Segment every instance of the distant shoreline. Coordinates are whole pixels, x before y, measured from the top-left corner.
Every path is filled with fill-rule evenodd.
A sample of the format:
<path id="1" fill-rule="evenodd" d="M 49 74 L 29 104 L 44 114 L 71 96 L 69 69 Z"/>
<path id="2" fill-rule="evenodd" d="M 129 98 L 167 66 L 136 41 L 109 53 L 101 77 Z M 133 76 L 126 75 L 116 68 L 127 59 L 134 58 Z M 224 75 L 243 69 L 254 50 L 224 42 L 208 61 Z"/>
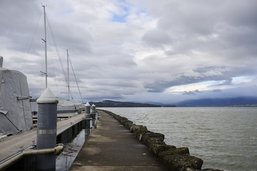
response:
<path id="1" fill-rule="evenodd" d="M 245 108 L 256 108 L 257 106 L 159 106 L 155 107 L 147 107 L 150 108 L 235 108 L 237 107 L 240 108 L 238 107 L 242 108 L 240 107 Z M 98 106 L 96 107 L 103 108 L 144 108 L 147 106 Z"/>
<path id="2" fill-rule="evenodd" d="M 217 98 L 199 99 L 195 99 L 174 103 L 157 103 L 153 102 L 148 103 L 130 102 L 124 102 L 118 101 L 106 100 L 99 102 L 90 102 L 90 104 L 94 104 L 99 107 L 257 107 L 257 97 L 236 97 L 234 98 Z"/>

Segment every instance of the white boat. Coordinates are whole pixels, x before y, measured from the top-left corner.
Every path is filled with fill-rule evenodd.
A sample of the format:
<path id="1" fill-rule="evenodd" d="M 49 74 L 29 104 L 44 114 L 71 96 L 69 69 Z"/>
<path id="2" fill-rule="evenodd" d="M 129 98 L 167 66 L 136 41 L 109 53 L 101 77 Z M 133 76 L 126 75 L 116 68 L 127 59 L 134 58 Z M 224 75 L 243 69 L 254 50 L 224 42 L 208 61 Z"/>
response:
<path id="1" fill-rule="evenodd" d="M 11 134 L 15 134 L 19 132 L 31 129 L 32 125 L 32 117 L 30 103 L 30 98 L 28 85 L 26 76 L 19 71 L 7 69 L 2 67 L 2 63 L 3 59 L 1 56 L 0 71 L 0 134 L 4 135 Z"/>

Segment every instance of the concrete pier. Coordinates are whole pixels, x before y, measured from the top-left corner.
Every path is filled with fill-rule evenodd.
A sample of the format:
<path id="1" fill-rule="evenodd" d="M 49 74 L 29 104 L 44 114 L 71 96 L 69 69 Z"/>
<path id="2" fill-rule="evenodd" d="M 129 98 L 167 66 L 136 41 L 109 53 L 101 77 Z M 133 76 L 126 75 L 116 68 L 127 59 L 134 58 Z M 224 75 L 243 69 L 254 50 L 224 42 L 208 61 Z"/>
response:
<path id="1" fill-rule="evenodd" d="M 4 138 L 0 140 L 0 171 L 2 168 L 2 170 L 11 166 L 17 161 L 18 161 L 17 158 L 22 158 L 24 152 L 34 147 L 36 140 L 37 136 L 36 138 L 37 129 L 31 129 L 33 130 L 26 131 L 19 134 Z M 78 115 L 73 115 L 70 118 L 57 122 L 57 142 L 60 143 L 64 143 L 69 141 L 73 139 L 80 130 L 83 129 L 84 115 L 85 114 L 80 114 Z M 19 168 L 20 169 L 10 169 L 13 170 L 23 170 Z M 25 171 L 29 170 L 27 167 Z"/>
<path id="2" fill-rule="evenodd" d="M 100 111 L 101 119 L 98 123 L 97 129 L 94 129 L 90 135 L 88 141 L 84 145 L 73 165 L 70 171 L 111 171 L 115 170 L 130 171 L 166 171 L 167 169 L 160 163 L 157 160 L 149 151 L 145 145 L 139 143 L 135 136 L 131 133 L 119 123 L 114 118 L 102 111 Z"/>

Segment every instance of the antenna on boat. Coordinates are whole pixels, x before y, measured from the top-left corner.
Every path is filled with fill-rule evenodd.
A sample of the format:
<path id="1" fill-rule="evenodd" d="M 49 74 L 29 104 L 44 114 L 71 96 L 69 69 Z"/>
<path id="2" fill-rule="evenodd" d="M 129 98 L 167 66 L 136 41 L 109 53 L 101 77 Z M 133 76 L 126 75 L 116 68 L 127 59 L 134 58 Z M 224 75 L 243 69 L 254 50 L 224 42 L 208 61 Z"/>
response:
<path id="1" fill-rule="evenodd" d="M 71 100 L 71 95 L 70 88 L 69 75 L 69 52 L 67 48 L 67 82 L 68 92 L 69 100 Z"/>
<path id="2" fill-rule="evenodd" d="M 42 38 L 43 41 L 45 45 L 45 72 L 40 71 L 45 75 L 45 86 L 47 89 L 47 79 L 48 75 L 47 70 L 47 38 L 46 23 L 46 16 L 45 7 L 47 6 L 43 5 L 42 5 L 44 12 L 44 39 Z"/>

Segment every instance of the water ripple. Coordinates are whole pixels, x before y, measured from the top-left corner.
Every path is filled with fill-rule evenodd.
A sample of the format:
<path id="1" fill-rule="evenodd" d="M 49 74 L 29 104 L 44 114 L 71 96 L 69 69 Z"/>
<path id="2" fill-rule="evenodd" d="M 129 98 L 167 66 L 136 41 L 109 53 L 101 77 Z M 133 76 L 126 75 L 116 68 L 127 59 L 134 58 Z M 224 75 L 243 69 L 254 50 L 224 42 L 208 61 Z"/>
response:
<path id="1" fill-rule="evenodd" d="M 256 171 L 257 165 L 257 108 L 244 108 L 234 107 L 232 108 L 108 108 L 105 110 L 110 110 L 131 120 L 137 124 L 141 124 L 147 126 L 150 130 L 163 133 L 165 136 L 165 142 L 177 146 L 188 146 L 191 154 L 204 159 L 204 167 L 220 168 L 229 171 Z"/>

